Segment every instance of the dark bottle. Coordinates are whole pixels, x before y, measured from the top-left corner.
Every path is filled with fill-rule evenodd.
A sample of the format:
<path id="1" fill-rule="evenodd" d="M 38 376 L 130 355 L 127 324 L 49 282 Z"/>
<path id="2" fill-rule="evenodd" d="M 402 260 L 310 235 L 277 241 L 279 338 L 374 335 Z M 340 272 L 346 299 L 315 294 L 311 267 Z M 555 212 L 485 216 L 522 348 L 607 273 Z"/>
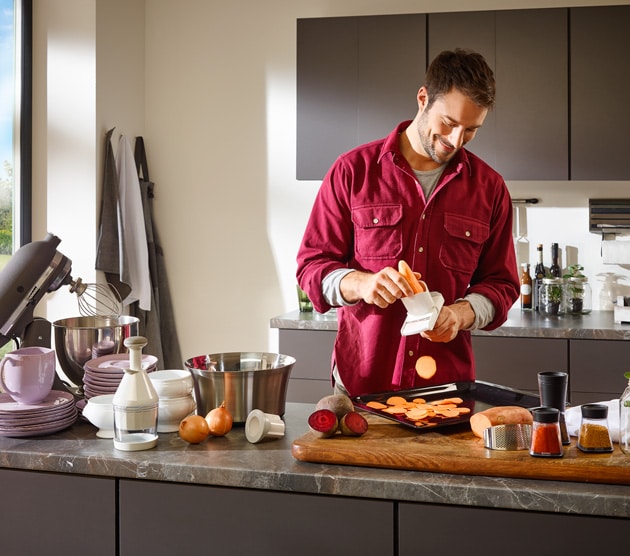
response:
<path id="1" fill-rule="evenodd" d="M 533 285 L 533 298 L 532 303 L 535 310 L 539 310 L 539 294 L 543 279 L 546 275 L 546 269 L 543 263 L 543 245 L 538 243 L 537 248 L 537 262 L 534 270 Z"/>
<path id="2" fill-rule="evenodd" d="M 552 261 L 551 265 L 549 269 L 549 273 L 552 277 L 557 278 L 561 278 L 561 272 L 559 264 L 558 243 L 552 243 L 551 248 L 551 253 Z"/>

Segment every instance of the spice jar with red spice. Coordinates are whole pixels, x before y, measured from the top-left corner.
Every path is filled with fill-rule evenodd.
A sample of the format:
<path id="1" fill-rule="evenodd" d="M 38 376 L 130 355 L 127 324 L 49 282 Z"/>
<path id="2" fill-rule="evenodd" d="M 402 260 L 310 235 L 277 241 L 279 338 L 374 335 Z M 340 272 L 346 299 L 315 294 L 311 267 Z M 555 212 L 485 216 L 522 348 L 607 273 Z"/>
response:
<path id="1" fill-rule="evenodd" d="M 581 451 L 586 452 L 609 453 L 613 451 L 613 447 L 607 421 L 608 413 L 608 406 L 601 404 L 586 404 L 581 406 L 581 423 L 577 446 Z"/>
<path id="2" fill-rule="evenodd" d="M 530 455 L 538 457 L 563 457 L 563 451 L 559 421 L 559 410 L 555 408 L 545 407 L 532 408 L 533 421 L 531 438 Z"/>

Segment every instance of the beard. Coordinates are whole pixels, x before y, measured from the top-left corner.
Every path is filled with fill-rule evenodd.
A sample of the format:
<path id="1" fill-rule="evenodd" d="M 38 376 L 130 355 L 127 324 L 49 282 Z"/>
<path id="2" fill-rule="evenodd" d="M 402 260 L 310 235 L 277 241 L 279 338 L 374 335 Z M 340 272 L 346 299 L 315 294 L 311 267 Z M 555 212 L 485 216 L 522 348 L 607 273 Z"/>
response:
<path id="1" fill-rule="evenodd" d="M 443 139 L 441 135 L 437 134 L 431 134 L 428 123 L 428 114 L 426 110 L 418 119 L 417 130 L 421 144 L 426 154 L 436 163 L 442 165 L 452 159 L 459 149 L 455 149 L 447 140 Z M 443 144 L 453 149 L 446 152 L 437 149 Z"/>

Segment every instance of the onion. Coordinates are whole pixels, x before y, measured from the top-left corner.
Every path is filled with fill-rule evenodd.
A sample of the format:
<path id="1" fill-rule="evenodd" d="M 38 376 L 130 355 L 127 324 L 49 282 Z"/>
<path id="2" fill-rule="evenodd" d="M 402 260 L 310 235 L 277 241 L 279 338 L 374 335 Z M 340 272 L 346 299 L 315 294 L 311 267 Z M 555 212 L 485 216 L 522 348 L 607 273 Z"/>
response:
<path id="1" fill-rule="evenodd" d="M 184 440 L 192 444 L 196 444 L 201 442 L 209 436 L 210 432 L 207 421 L 201 415 L 191 415 L 181 420 L 179 427 L 179 436 Z"/>
<path id="2" fill-rule="evenodd" d="M 205 419 L 207 422 L 211 436 L 223 436 L 229 432 L 232 428 L 233 422 L 233 418 L 230 412 L 225 406 L 225 401 L 223 401 L 219 407 L 213 409 L 207 414 Z"/>

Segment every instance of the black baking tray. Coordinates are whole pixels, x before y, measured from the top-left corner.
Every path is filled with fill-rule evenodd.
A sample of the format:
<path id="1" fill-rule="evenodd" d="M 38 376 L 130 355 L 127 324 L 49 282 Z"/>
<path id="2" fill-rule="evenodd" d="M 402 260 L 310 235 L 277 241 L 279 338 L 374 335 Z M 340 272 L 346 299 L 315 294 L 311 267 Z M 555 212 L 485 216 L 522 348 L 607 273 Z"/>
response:
<path id="1" fill-rule="evenodd" d="M 356 407 L 368 412 L 399 423 L 417 430 L 431 430 L 437 427 L 451 426 L 469 422 L 471 415 L 496 406 L 520 406 L 526 408 L 532 408 L 540 405 L 540 397 L 534 394 L 482 381 L 469 381 L 450 383 L 436 386 L 389 392 L 359 396 L 352 399 Z M 470 408 L 469 413 L 449 418 L 437 417 L 424 421 L 421 425 L 407 419 L 403 416 L 395 415 L 367 406 L 367 402 L 374 401 L 386 404 L 386 400 L 393 396 L 400 396 L 410 401 L 416 398 L 422 398 L 429 402 L 446 398 L 457 397 L 464 401 L 458 406 Z"/>

